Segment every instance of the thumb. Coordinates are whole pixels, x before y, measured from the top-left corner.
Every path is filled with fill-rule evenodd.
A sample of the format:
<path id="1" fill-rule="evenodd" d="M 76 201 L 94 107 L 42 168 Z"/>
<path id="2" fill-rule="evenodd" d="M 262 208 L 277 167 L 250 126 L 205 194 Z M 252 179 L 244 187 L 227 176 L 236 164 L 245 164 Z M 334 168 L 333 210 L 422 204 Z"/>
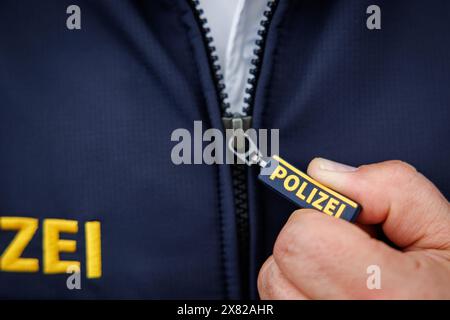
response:
<path id="1" fill-rule="evenodd" d="M 362 166 L 355 168 L 325 159 L 316 158 L 309 164 L 308 173 L 314 178 L 360 203 L 364 207 L 357 221 L 366 224 L 382 224 L 383 230 L 387 237 L 399 247 L 412 249 L 417 248 L 450 248 L 450 206 L 447 200 L 431 182 L 409 165 L 400 161 L 389 161 Z"/>

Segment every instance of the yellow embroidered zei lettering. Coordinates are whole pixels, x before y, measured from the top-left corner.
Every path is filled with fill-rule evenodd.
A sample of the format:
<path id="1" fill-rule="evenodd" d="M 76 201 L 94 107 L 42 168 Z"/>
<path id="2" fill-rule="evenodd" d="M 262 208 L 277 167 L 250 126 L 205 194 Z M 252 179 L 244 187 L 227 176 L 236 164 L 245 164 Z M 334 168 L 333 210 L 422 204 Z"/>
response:
<path id="1" fill-rule="evenodd" d="M 65 273 L 68 268 L 72 266 L 80 267 L 80 262 L 67 260 L 67 261 L 60 260 L 59 256 L 60 252 L 73 253 L 76 251 L 76 240 L 66 240 L 60 239 L 60 232 L 75 234 L 78 232 L 78 222 L 73 220 L 45 219 L 43 227 L 44 231 L 43 244 L 44 255 L 43 264 L 44 273 L 48 274 Z"/>
<path id="2" fill-rule="evenodd" d="M 26 247 L 33 237 L 38 227 L 38 220 L 33 218 L 17 217 L 0 217 L 0 230 L 9 231 L 13 231 L 17 230 L 17 233 L 15 237 L 6 249 L 0 258 L 0 271 L 17 272 L 37 272 L 39 269 L 39 263 L 38 259 L 32 258 L 22 258 L 21 256 Z"/>
<path id="3" fill-rule="evenodd" d="M 85 224 L 86 249 L 87 273 L 87 278 L 100 278 L 102 274 L 101 244 L 101 229 L 100 222 L 96 221 L 92 221 Z"/>
<path id="4" fill-rule="evenodd" d="M 80 270 L 80 262 L 75 260 L 63 260 L 59 257 L 61 253 L 75 253 L 77 249 L 77 244 L 76 240 L 65 239 L 64 234 L 78 234 L 78 221 L 62 219 L 44 219 L 42 223 L 42 262 L 44 274 L 61 274 L 65 273 L 69 270 L 75 269 Z M 3 253 L 0 250 L 0 271 L 5 272 L 39 272 L 39 258 L 26 258 L 22 257 L 24 251 L 29 244 L 38 229 L 39 225 L 38 219 L 25 217 L 0 217 L 0 231 L 17 231 L 17 233 L 8 246 L 4 246 L 0 242 L 0 246 L 6 248 Z M 100 221 L 90 221 L 85 223 L 85 234 L 86 274 L 86 278 L 102 278 L 101 225 Z"/>

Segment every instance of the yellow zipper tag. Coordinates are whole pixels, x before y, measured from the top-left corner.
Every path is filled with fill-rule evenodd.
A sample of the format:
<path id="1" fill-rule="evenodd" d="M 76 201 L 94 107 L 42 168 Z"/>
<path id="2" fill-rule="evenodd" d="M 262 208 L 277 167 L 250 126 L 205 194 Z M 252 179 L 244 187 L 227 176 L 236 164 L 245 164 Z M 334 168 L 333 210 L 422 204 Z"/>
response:
<path id="1" fill-rule="evenodd" d="M 280 193 L 285 197 L 301 207 L 315 209 L 331 216 L 353 222 L 357 217 L 361 210 L 361 206 L 352 200 L 329 188 L 323 185 L 282 159 L 278 156 L 274 155 L 266 161 L 258 177 L 263 183 L 272 189 Z"/>

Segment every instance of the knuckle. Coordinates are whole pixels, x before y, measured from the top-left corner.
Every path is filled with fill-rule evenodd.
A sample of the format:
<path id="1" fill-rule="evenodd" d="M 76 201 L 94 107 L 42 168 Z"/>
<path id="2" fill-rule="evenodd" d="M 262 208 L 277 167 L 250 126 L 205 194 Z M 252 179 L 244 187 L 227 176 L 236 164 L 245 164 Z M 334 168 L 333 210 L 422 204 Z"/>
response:
<path id="1" fill-rule="evenodd" d="M 292 244 L 296 242 L 296 239 L 299 233 L 297 231 L 303 219 L 301 213 L 295 212 L 291 217 L 281 231 L 278 236 L 275 243 L 273 251 L 274 256 L 281 258 L 291 254 L 295 247 Z"/>
<path id="2" fill-rule="evenodd" d="M 403 161 L 399 160 L 391 160 L 386 163 L 387 167 L 387 172 L 389 180 L 393 183 L 399 185 L 407 185 L 411 182 L 417 177 L 418 173 L 416 169 L 411 165 Z"/>
<path id="3" fill-rule="evenodd" d="M 291 244 L 293 236 L 293 233 L 288 225 L 286 225 L 282 230 L 278 236 L 274 245 L 273 251 L 273 255 L 278 259 L 280 259 L 290 254 L 291 248 Z"/>
<path id="4" fill-rule="evenodd" d="M 274 246 L 273 253 L 276 258 L 282 259 L 287 256 L 291 255 L 296 248 L 292 245 L 296 240 L 296 231 L 299 219 L 294 220 L 296 221 L 291 221 L 287 223 L 278 236 Z"/>
<path id="5" fill-rule="evenodd" d="M 318 218 L 322 218 L 317 211 L 309 209 L 304 209 L 296 211 L 286 224 L 278 236 L 274 246 L 273 253 L 276 260 L 283 261 L 284 258 L 298 254 L 303 250 L 305 250 L 305 245 L 304 244 L 313 242 L 317 235 L 313 226 Z"/>
<path id="6" fill-rule="evenodd" d="M 270 274 L 271 272 L 270 270 L 274 262 L 272 257 L 268 258 L 261 268 L 258 275 L 257 284 L 258 290 L 261 296 L 261 298 L 270 298 L 271 294 L 273 290 L 273 283 L 272 283 Z"/>
<path id="7" fill-rule="evenodd" d="M 406 162 L 399 160 L 392 160 L 388 162 L 391 167 L 392 173 L 399 176 L 404 177 L 405 177 L 417 174 L 417 170 L 413 166 Z"/>
<path id="8" fill-rule="evenodd" d="M 288 224 L 292 222 L 301 221 L 305 219 L 305 215 L 306 217 L 312 214 L 316 214 L 317 212 L 316 210 L 312 209 L 296 209 L 291 215 L 287 223 Z"/>

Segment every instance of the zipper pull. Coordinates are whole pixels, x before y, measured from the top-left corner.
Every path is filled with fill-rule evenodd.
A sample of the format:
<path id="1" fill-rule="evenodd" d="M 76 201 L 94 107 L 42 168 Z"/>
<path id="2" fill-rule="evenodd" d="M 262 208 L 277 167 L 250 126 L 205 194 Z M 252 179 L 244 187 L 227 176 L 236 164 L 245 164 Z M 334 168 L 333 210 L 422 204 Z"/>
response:
<path id="1" fill-rule="evenodd" d="M 257 162 L 262 168 L 257 178 L 271 189 L 276 191 L 300 207 L 314 209 L 331 216 L 352 222 L 355 221 L 361 210 L 361 205 L 315 180 L 275 154 L 273 156 L 265 160 Z"/>
<path id="2" fill-rule="evenodd" d="M 246 133 L 247 130 L 251 127 L 252 121 L 252 116 L 246 116 L 242 117 L 238 116 L 233 117 L 223 117 L 222 120 L 224 126 L 227 131 L 226 138 L 227 136 L 227 146 L 232 153 L 236 156 L 238 160 L 238 164 L 246 164 L 250 166 L 255 163 L 251 161 L 250 156 L 256 153 L 260 153 L 256 145 Z M 227 134 L 230 129 L 232 131 L 232 135 Z"/>
<path id="3" fill-rule="evenodd" d="M 243 117 L 226 117 L 222 118 L 225 129 L 232 129 L 232 135 L 227 142 L 227 146 L 232 153 L 238 158 L 238 164 L 245 164 L 249 166 L 257 164 L 261 167 L 265 167 L 267 164 L 266 157 L 263 157 L 256 144 L 246 132 L 251 127 L 252 117 L 248 116 Z"/>
<path id="4" fill-rule="evenodd" d="M 261 167 L 258 179 L 273 190 L 279 193 L 297 205 L 303 208 L 309 208 L 317 210 L 334 217 L 346 220 L 351 222 L 355 221 L 361 210 L 361 206 L 354 201 L 320 183 L 276 155 L 269 157 L 263 156 L 254 142 L 242 129 L 242 124 L 238 121 L 236 127 L 235 134 L 227 143 L 228 148 L 242 161 L 249 166 L 256 164 Z M 242 142 L 235 142 L 237 136 Z"/>

